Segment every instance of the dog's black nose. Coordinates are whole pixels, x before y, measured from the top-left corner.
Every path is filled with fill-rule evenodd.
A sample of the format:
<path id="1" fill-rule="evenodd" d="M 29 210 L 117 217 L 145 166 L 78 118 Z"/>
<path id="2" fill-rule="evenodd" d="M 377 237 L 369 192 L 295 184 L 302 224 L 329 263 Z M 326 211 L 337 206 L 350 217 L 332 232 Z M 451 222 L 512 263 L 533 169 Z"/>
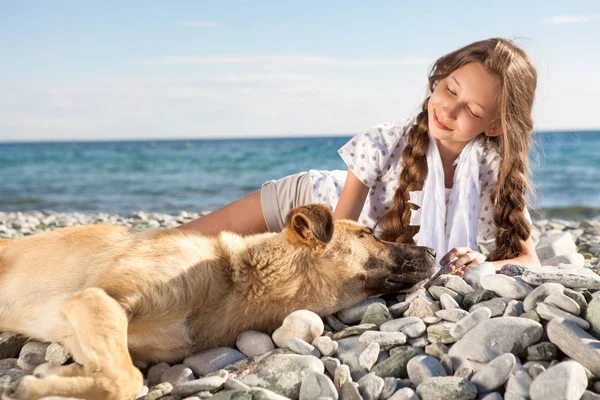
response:
<path id="1" fill-rule="evenodd" d="M 428 255 L 429 254 L 434 260 L 436 257 L 436 251 L 434 249 L 427 247 L 423 247 Z"/>

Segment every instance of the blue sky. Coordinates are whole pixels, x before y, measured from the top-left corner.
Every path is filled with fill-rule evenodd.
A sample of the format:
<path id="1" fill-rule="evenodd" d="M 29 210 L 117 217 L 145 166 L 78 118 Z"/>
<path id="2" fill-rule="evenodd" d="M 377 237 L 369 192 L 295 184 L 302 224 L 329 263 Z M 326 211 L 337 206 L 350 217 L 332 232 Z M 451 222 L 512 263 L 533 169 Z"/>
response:
<path id="1" fill-rule="evenodd" d="M 600 1 L 517 1 L 487 2 L 465 1 L 258 1 L 252 2 L 230 1 L 127 1 L 0 1 L 0 141 L 25 140 L 64 140 L 278 136 L 353 134 L 379 122 L 414 114 L 425 96 L 427 70 L 436 58 L 470 42 L 496 36 L 512 39 L 530 54 L 538 69 L 539 81 L 534 116 L 537 130 L 600 129 L 600 78 Z"/>

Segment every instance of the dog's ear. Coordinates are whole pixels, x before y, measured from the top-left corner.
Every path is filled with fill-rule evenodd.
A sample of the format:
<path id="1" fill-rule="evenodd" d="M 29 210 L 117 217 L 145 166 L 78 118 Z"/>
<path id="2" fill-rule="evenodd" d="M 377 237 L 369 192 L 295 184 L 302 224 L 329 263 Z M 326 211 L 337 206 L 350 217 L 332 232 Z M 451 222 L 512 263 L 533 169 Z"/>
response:
<path id="1" fill-rule="evenodd" d="M 290 242 L 294 243 L 299 241 L 316 248 L 321 247 L 326 244 L 331 240 L 333 232 L 333 219 L 331 211 L 327 206 L 319 204 L 297 207 L 289 211 L 286 220 L 286 226 L 288 229 L 288 235 Z"/>

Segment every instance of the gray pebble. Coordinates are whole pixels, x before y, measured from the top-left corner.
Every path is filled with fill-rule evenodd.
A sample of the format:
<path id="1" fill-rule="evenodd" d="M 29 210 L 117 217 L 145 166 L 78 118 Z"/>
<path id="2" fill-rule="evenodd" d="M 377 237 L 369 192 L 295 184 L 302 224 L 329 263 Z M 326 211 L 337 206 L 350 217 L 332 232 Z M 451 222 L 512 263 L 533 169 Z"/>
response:
<path id="1" fill-rule="evenodd" d="M 531 383 L 530 390 L 531 400 L 564 399 L 571 399 L 575 400 L 580 399 L 587 387 L 588 381 L 584 368 L 578 363 L 574 361 L 570 361 L 560 363 L 550 368 L 541 374 Z"/>
<path id="2" fill-rule="evenodd" d="M 505 353 L 495 358 L 474 374 L 470 381 L 478 388 L 479 392 L 490 392 L 496 389 L 505 383 L 508 379 L 512 370 L 516 364 L 516 357 L 511 353 Z"/>

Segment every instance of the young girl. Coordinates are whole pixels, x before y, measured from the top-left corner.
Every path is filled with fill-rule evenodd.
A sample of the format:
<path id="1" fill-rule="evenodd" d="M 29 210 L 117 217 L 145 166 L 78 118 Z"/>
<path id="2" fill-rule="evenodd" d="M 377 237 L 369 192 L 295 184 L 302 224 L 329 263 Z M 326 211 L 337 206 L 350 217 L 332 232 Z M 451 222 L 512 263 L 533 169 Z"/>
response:
<path id="1" fill-rule="evenodd" d="M 309 171 L 265 183 L 261 190 L 248 195 L 210 214 L 180 227 L 213 234 L 226 230 L 244 234 L 283 230 L 285 215 L 294 206 L 311 203 L 324 203 L 334 210 L 333 219 L 352 219 L 375 229 L 376 235 L 383 240 L 417 244 L 435 248 L 440 265 L 451 262 L 449 269 L 460 275 L 467 269 L 487 260 L 478 250 L 478 242 L 494 240 L 496 246 L 487 259 L 498 268 L 509 262 L 532 265 L 539 264 L 530 235 L 530 222 L 525 199 L 528 186 L 528 153 L 533 125 L 531 115 L 537 78 L 536 70 L 526 54 L 508 40 L 494 38 L 470 44 L 438 59 L 431 68 L 427 95 L 417 116 L 407 120 L 398 120 L 378 125 L 356 136 L 338 151 L 348 166 L 348 171 Z"/>

